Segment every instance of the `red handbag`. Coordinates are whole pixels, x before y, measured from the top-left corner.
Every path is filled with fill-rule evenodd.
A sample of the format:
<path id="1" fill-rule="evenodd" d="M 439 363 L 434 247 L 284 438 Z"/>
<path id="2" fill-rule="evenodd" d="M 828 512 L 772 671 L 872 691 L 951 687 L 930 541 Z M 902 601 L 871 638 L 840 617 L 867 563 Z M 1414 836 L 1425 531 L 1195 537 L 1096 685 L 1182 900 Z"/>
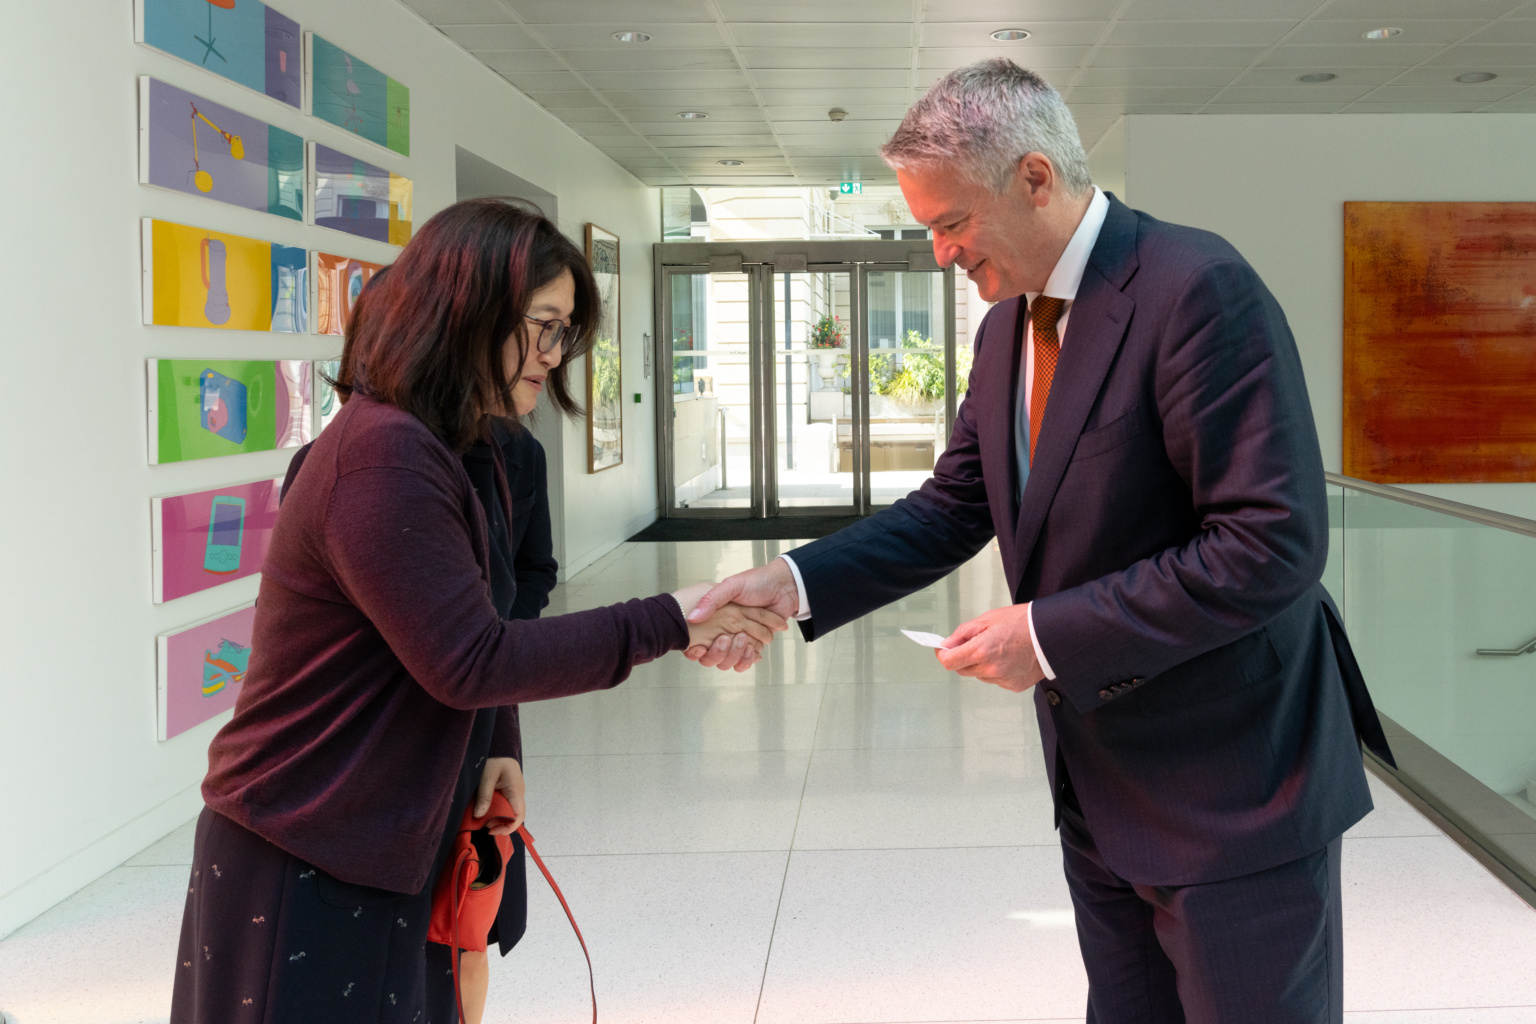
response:
<path id="1" fill-rule="evenodd" d="M 484 818 L 473 817 L 473 801 L 464 811 L 448 861 L 434 889 L 428 940 L 452 947 L 455 992 L 460 1020 L 464 1018 L 458 975 L 458 950 L 486 951 L 490 928 L 495 921 L 502 897 L 506 867 L 514 853 L 511 836 L 492 836 L 489 828 L 516 820 L 516 814 L 500 791 L 493 792 L 491 806 Z M 588 965 L 593 1024 L 597 1021 L 594 977 L 588 948 L 565 898 L 536 849 L 525 825 L 516 829 L 529 854 L 556 895 L 580 943 Z"/>

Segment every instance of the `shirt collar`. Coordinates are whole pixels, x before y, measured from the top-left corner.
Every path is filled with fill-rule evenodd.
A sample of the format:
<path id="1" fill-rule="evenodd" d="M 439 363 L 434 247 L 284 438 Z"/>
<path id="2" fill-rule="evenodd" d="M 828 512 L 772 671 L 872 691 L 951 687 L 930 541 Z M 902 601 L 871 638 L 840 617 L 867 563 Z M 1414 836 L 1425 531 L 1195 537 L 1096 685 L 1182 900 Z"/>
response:
<path id="1" fill-rule="evenodd" d="M 1074 300 L 1109 209 L 1109 201 L 1104 192 L 1095 186 L 1090 204 L 1048 279 L 1044 291 L 1025 293 L 1030 304 L 1040 293 L 1069 301 Z"/>

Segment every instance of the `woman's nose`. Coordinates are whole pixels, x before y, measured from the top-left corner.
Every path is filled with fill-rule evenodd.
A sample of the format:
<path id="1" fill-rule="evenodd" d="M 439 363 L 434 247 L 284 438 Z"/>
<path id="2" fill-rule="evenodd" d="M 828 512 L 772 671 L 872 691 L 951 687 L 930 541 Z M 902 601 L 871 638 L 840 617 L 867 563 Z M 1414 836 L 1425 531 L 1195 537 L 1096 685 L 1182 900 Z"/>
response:
<path id="1" fill-rule="evenodd" d="M 542 351 L 538 352 L 538 358 L 541 364 L 551 370 L 558 366 L 562 360 L 564 347 L 563 343 L 554 346 L 547 352 Z"/>

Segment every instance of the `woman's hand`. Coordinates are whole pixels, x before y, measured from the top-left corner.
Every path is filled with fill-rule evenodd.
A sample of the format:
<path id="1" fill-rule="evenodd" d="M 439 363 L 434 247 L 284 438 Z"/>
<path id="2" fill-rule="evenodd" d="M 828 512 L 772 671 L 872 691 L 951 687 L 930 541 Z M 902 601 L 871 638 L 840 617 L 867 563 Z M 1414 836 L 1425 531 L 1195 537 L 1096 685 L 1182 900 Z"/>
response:
<path id="1" fill-rule="evenodd" d="M 707 648 L 723 635 L 732 635 L 732 651 L 751 656 L 745 667 L 756 661 L 763 645 L 771 641 L 774 633 L 787 629 L 787 620 L 771 610 L 728 603 L 702 622 L 689 622 L 689 650 Z"/>
<path id="2" fill-rule="evenodd" d="M 509 835 L 523 824 L 526 814 L 526 793 L 525 782 L 518 759 L 502 757 L 487 759 L 484 766 L 473 813 L 477 819 L 489 813 L 493 793 L 499 790 L 511 806 L 515 817 L 512 823 L 493 826 L 488 831 L 493 835 Z"/>

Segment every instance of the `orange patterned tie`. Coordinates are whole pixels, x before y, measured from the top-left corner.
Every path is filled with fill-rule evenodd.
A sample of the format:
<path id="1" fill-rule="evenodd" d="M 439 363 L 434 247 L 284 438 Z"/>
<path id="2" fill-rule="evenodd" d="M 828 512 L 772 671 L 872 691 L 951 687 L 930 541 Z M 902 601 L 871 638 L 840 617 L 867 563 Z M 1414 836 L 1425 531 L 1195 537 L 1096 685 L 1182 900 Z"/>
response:
<path id="1" fill-rule="evenodd" d="M 1058 358 L 1060 343 L 1056 324 L 1065 306 L 1065 299 L 1041 295 L 1029 306 L 1034 350 L 1034 374 L 1031 394 L 1029 432 L 1030 456 L 1032 462 Z"/>

